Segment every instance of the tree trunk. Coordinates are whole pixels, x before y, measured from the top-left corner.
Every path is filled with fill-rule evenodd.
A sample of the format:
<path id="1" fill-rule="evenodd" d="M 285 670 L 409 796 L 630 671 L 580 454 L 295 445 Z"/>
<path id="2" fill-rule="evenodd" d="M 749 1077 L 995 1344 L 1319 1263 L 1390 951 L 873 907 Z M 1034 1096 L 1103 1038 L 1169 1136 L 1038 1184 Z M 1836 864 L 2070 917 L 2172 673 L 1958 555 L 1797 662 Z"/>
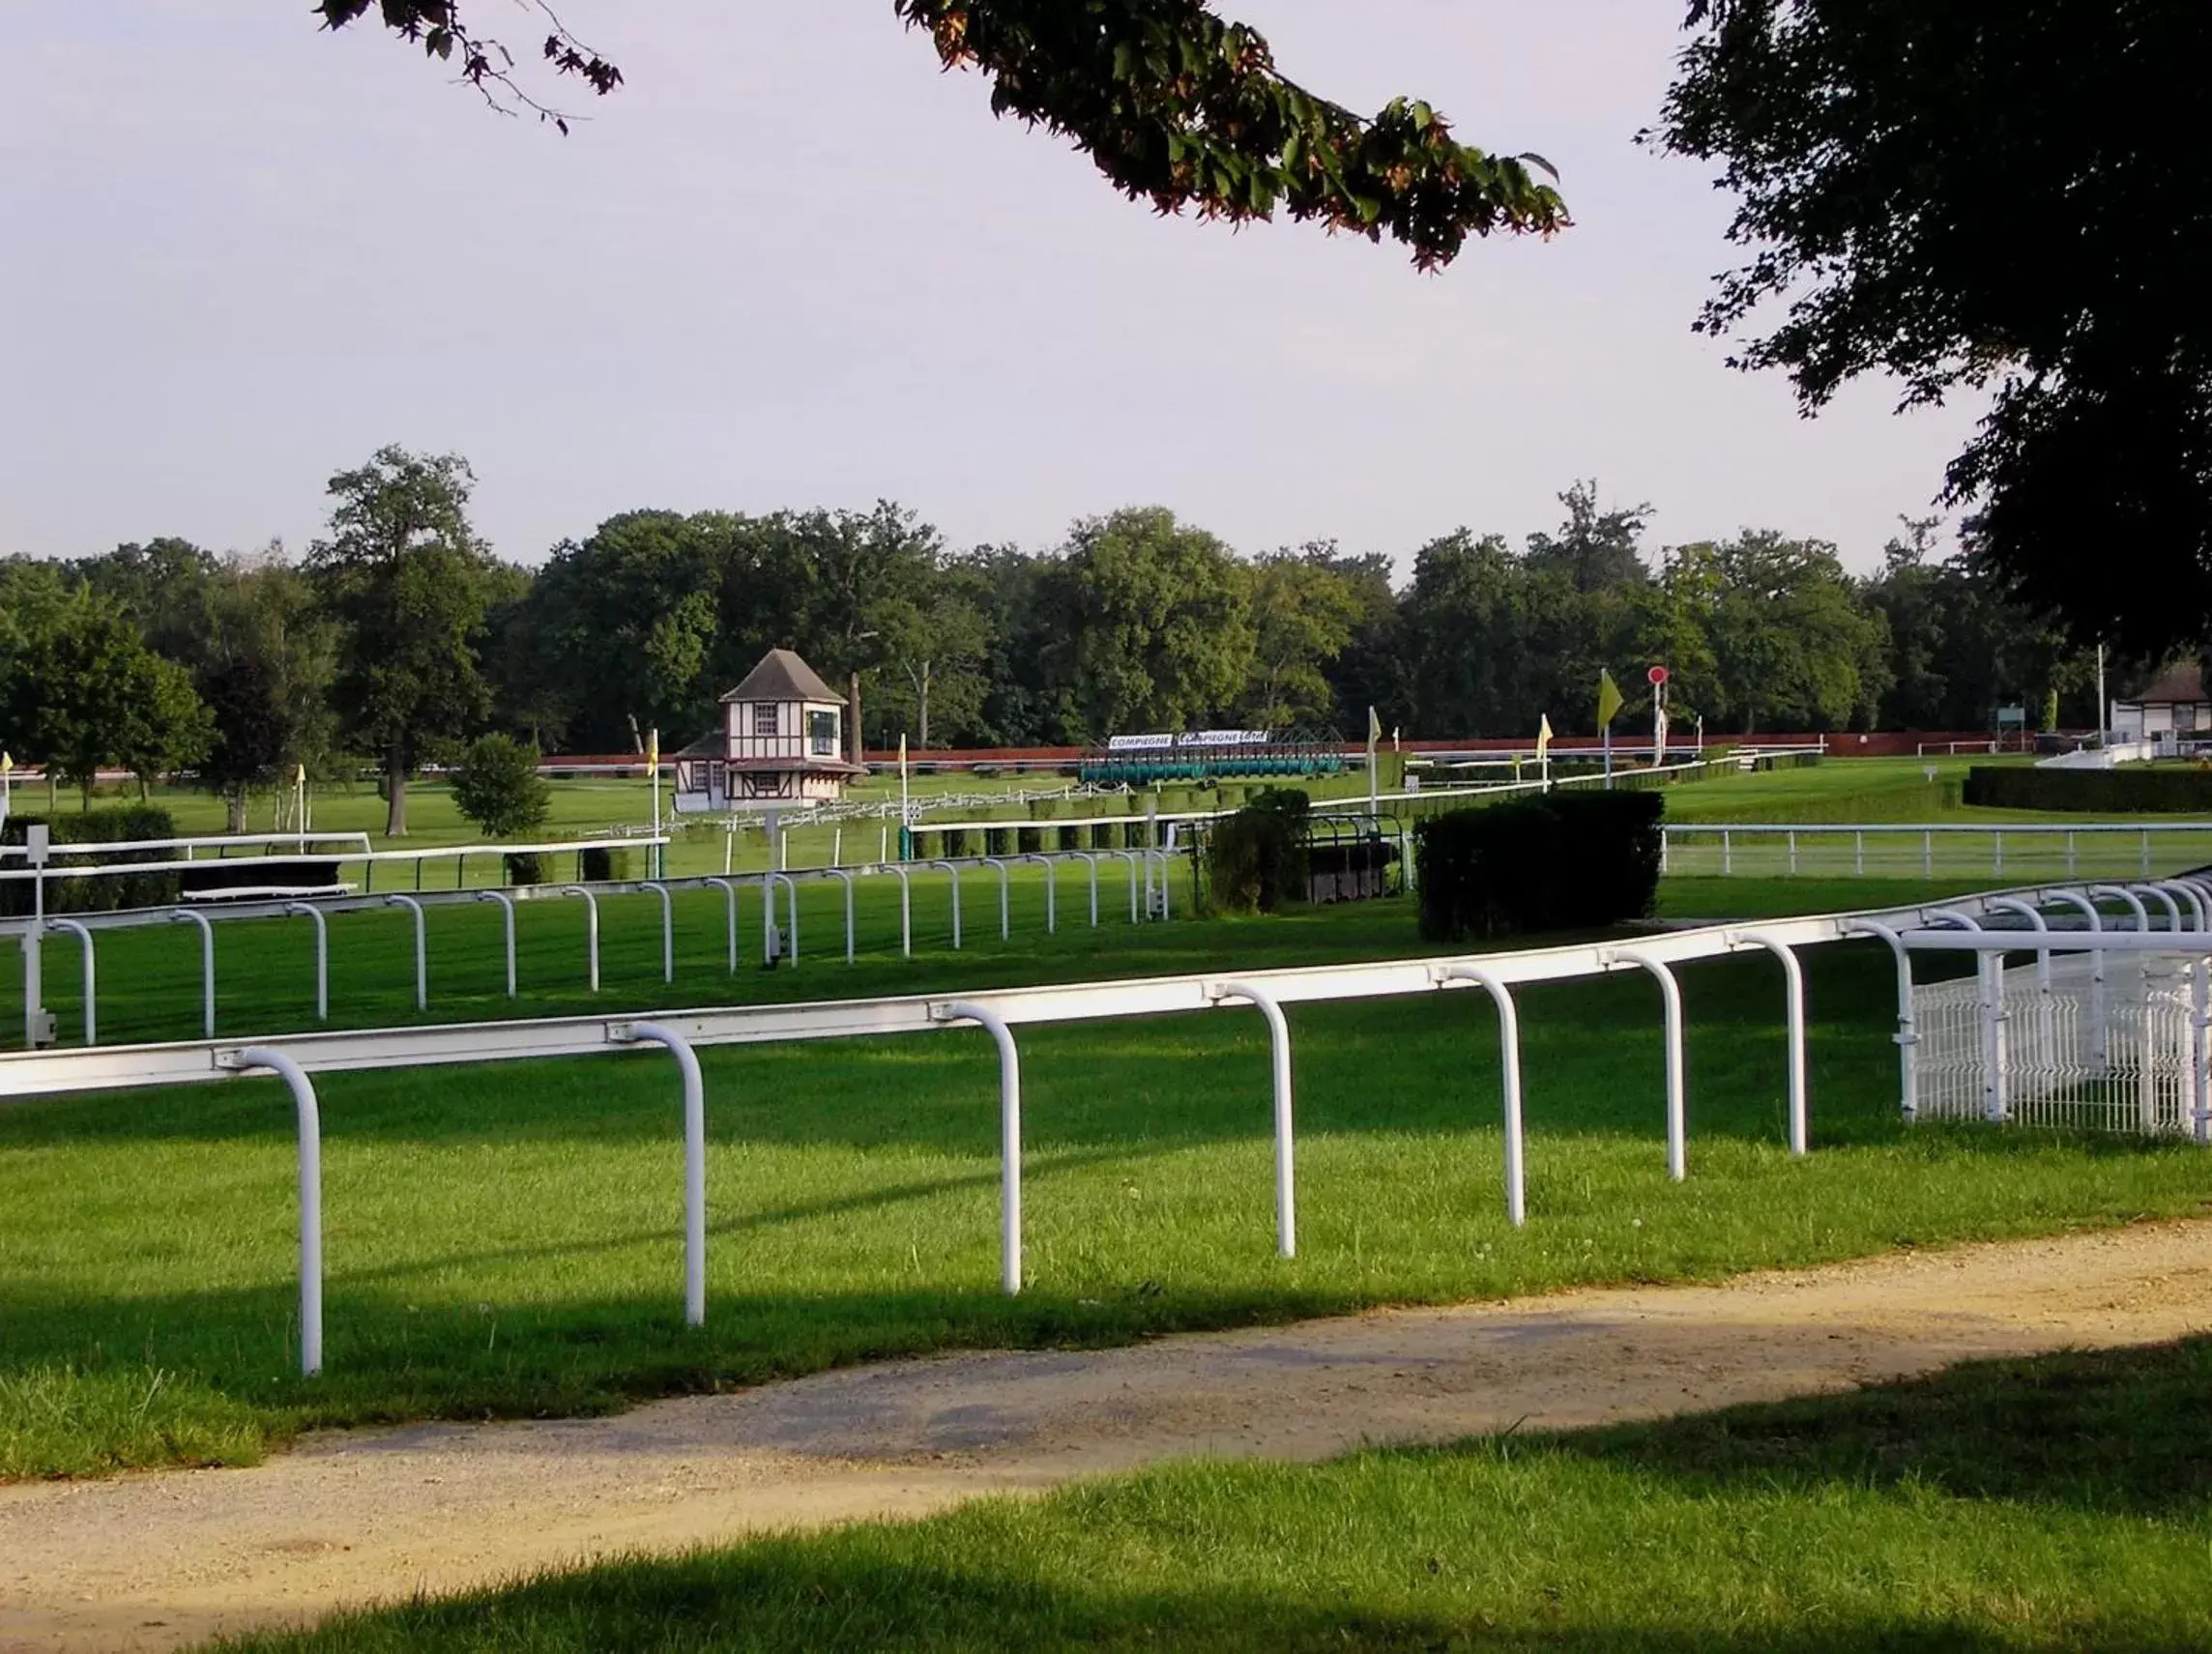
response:
<path id="1" fill-rule="evenodd" d="M 864 749 L 861 728 L 860 674 L 856 670 L 849 674 L 848 731 L 851 762 L 856 765 L 862 765 Z"/>
<path id="2" fill-rule="evenodd" d="M 248 827 L 247 816 L 248 799 L 246 787 L 242 784 L 231 787 L 225 794 L 226 809 L 226 832 L 235 835 L 245 834 Z"/>
<path id="3" fill-rule="evenodd" d="M 403 748 L 395 743 L 389 751 L 387 772 L 388 811 L 386 830 L 387 838 L 404 838 L 407 834 L 406 798 L 407 769 Z"/>

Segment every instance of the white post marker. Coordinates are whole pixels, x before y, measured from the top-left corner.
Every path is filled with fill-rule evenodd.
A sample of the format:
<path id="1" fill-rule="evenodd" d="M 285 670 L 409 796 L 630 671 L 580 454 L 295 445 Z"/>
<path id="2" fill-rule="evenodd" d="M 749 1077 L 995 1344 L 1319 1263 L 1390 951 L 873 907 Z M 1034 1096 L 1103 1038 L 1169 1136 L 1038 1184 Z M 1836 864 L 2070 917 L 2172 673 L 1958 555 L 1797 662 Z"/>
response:
<path id="1" fill-rule="evenodd" d="M 927 864 L 933 868 L 942 868 L 950 875 L 952 905 L 952 948 L 957 951 L 962 948 L 962 903 L 958 864 L 950 860 L 936 860 Z"/>
<path id="2" fill-rule="evenodd" d="M 388 895 L 385 900 L 386 907 L 405 908 L 412 914 L 415 969 L 415 998 L 418 1010 L 426 1009 L 426 958 L 425 918 L 422 904 L 410 895 Z"/>
<path id="3" fill-rule="evenodd" d="M 994 868 L 998 874 L 1000 885 L 1001 937 L 1003 943 L 1010 940 L 1009 870 L 1005 860 L 996 856 L 985 856 L 980 859 L 984 865 Z"/>
<path id="4" fill-rule="evenodd" d="M 1022 1286 L 1022 1170 L 1021 1089 L 1018 1050 L 1010 1028 L 997 1012 L 976 1004 L 959 1001 L 932 1006 L 931 1017 L 941 1022 L 974 1022 L 989 1031 L 998 1049 L 1001 1064 L 1002 1145 L 1002 1287 L 1007 1296 L 1019 1295 Z"/>
<path id="5" fill-rule="evenodd" d="M 1088 864 L 1090 879 L 1090 920 L 1091 928 L 1096 929 L 1098 922 L 1098 857 L 1096 854 L 1082 852 L 1071 852 L 1072 856 Z"/>
<path id="6" fill-rule="evenodd" d="M 44 871 L 50 855 L 50 828 L 46 823 L 31 823 L 26 831 L 25 859 L 33 871 L 34 902 L 33 923 L 23 932 L 20 943 L 23 970 L 26 1048 L 36 1049 L 53 1042 L 52 1017 L 44 1010 L 43 1000 L 43 936 L 45 926 L 44 900 Z"/>
<path id="7" fill-rule="evenodd" d="M 1436 978 L 1440 988 L 1455 982 L 1471 983 L 1486 990 L 1496 1005 L 1499 1026 L 1504 1142 L 1504 1179 L 1508 1223 L 1515 1228 L 1524 1227 L 1526 1216 L 1525 1175 L 1525 1137 L 1517 1009 L 1509 987 L 1489 970 L 1472 965 L 1443 967 Z"/>
<path id="8" fill-rule="evenodd" d="M 97 1044 L 96 1000 L 97 992 L 94 938 L 88 927 L 74 919 L 59 918 L 51 921 L 53 928 L 73 935 L 79 942 L 82 963 L 82 1001 L 84 1030 L 84 1043 L 88 1048 Z"/>
<path id="9" fill-rule="evenodd" d="M 589 888 L 579 885 L 565 887 L 564 894 L 582 897 L 587 906 L 587 935 L 589 985 L 591 993 L 598 993 L 600 984 L 598 914 L 596 896 Z"/>
<path id="10" fill-rule="evenodd" d="M 203 1037 L 212 1040 L 216 1035 L 216 967 L 212 925 L 205 914 L 194 911 L 179 909 L 170 914 L 171 922 L 187 922 L 195 925 L 200 933 L 202 964 Z"/>
<path id="11" fill-rule="evenodd" d="M 238 1071 L 266 1070 L 283 1080 L 295 1102 L 298 1141 L 301 1362 L 302 1377 L 316 1377 L 323 1370 L 322 1248 L 319 1110 L 313 1085 L 302 1069 L 282 1053 L 264 1047 L 249 1047 L 237 1053 L 231 1063 Z"/>
<path id="12" fill-rule="evenodd" d="M 1045 884 L 1048 936 L 1057 933 L 1057 864 L 1052 857 L 1044 855 L 1024 853 L 1019 858 L 1024 862 L 1034 862 L 1043 867 L 1045 874 Z"/>
<path id="13" fill-rule="evenodd" d="M 1662 994 L 1665 1064 L 1667 1161 L 1670 1179 L 1680 1182 L 1686 1178 L 1686 1091 L 1683 1013 L 1678 981 L 1668 965 L 1646 953 L 1632 948 L 1614 951 L 1612 959 L 1625 965 L 1641 968 L 1656 979 Z"/>
<path id="14" fill-rule="evenodd" d="M 706 1258 L 705 1139 L 703 1079 L 695 1052 L 685 1037 L 659 1024 L 646 1022 L 610 1029 L 610 1036 L 622 1043 L 656 1043 L 667 1049 L 677 1060 L 683 1080 L 684 1148 L 684 1317 L 687 1326 L 700 1327 L 705 1321 Z"/>
<path id="15" fill-rule="evenodd" d="M 1124 860 L 1127 869 L 1130 922 L 1134 924 L 1141 922 L 1139 905 L 1139 853 L 1123 850 L 1107 853 Z"/>
<path id="16" fill-rule="evenodd" d="M 786 887 L 788 921 L 784 951 L 791 965 L 796 969 L 800 958 L 798 889 L 796 881 L 783 871 L 772 871 L 763 879 L 764 910 L 764 942 L 773 934 L 774 896 L 775 885 L 780 882 Z"/>
<path id="17" fill-rule="evenodd" d="M 854 964 L 856 952 L 856 929 L 854 875 L 852 871 L 833 866 L 824 871 L 842 882 L 845 936 L 845 954 L 848 965 Z"/>
<path id="18" fill-rule="evenodd" d="M 1232 998 L 1245 999 L 1259 1008 L 1269 1026 L 1275 1144 L 1275 1180 L 1279 1257 L 1290 1259 L 1295 1256 L 1293 1078 L 1290 1033 L 1283 1010 L 1272 995 L 1255 985 L 1230 980 L 1208 990 L 1215 1002 Z"/>
<path id="19" fill-rule="evenodd" d="M 647 881 L 642 884 L 642 887 L 655 893 L 659 899 L 662 922 L 663 983 L 673 983 L 674 957 L 673 935 L 673 909 L 672 896 L 666 885 L 656 881 Z"/>
<path id="20" fill-rule="evenodd" d="M 477 900 L 480 904 L 487 901 L 496 903 L 502 908 L 505 949 L 505 975 L 507 998 L 516 998 L 515 933 L 514 906 L 510 898 L 504 891 L 484 891 L 479 893 Z"/>
<path id="21" fill-rule="evenodd" d="M 738 937 L 739 915 L 737 886 L 729 878 L 710 877 L 704 881 L 707 885 L 720 888 L 726 896 L 726 937 L 729 972 L 734 975 L 738 969 Z"/>
<path id="22" fill-rule="evenodd" d="M 1801 966 L 1790 946 L 1768 933 L 1749 930 L 1729 933 L 1728 943 L 1731 947 L 1760 947 L 1773 954 L 1782 964 L 1785 977 L 1788 1036 L 1788 1098 L 1790 1152 L 1796 1157 L 1809 1153 L 1808 1085 L 1805 1002 Z"/>
<path id="23" fill-rule="evenodd" d="M 886 862 L 885 869 L 897 877 L 900 884 L 900 914 L 902 957 L 911 957 L 912 947 L 911 886 L 910 870 L 899 862 Z"/>
<path id="24" fill-rule="evenodd" d="M 306 903 L 293 902 L 285 905 L 285 914 L 306 916 L 311 920 L 315 934 L 316 965 L 316 1015 L 318 1021 L 328 1021 L 328 947 L 327 923 L 322 911 Z"/>
<path id="25" fill-rule="evenodd" d="M 1909 954 L 1895 927 L 1875 920 L 1856 920 L 1851 927 L 1859 933 L 1882 939 L 1892 950 L 1897 972 L 1898 1000 L 1898 1030 L 1894 1039 L 1900 1050 L 1901 1117 L 1906 1123 L 1912 1123 L 1917 1117 L 1917 1034 L 1913 1004 Z"/>

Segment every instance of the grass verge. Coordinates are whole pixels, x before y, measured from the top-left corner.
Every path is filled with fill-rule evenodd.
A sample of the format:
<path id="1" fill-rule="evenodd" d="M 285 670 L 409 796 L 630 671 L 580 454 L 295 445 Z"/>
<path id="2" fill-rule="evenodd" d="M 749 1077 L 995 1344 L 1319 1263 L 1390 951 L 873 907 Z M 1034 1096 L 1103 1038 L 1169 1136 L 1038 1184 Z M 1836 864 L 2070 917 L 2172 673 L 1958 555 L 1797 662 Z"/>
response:
<path id="1" fill-rule="evenodd" d="M 1035 1500 L 993 1499 L 926 1522 L 769 1540 L 672 1560 L 622 1562 L 468 1597 L 342 1617 L 309 1634 L 226 1642 L 234 1654 L 440 1650 L 544 1654 L 592 1649 L 761 1651 L 820 1648 L 1617 1649 L 1645 1651 L 2183 1649 L 2212 1643 L 2212 1598 L 2204 1590 L 2212 1470 L 2212 1340 L 2157 1349 L 1963 1366 L 1930 1379 L 1644 1425 L 1552 1436 L 1485 1437 L 1448 1448 L 1369 1452 L 1316 1466 L 1198 1462 L 1076 1487 Z"/>

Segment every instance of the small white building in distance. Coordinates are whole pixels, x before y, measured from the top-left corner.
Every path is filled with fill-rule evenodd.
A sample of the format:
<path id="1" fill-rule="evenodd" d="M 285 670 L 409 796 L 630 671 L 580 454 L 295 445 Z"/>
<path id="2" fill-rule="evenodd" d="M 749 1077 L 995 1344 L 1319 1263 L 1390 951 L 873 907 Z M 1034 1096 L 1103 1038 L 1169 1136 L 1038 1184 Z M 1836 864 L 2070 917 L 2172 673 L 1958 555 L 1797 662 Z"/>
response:
<path id="1" fill-rule="evenodd" d="M 839 799 L 845 780 L 867 772 L 843 757 L 843 702 L 793 650 L 771 649 L 741 684 L 721 697 L 722 727 L 675 753 L 676 809 L 683 813 L 708 813 L 799 807 Z"/>
<path id="2" fill-rule="evenodd" d="M 2115 699 L 2110 706 L 2110 738 L 2113 742 L 2146 742 L 2171 746 L 2174 738 L 2212 734 L 2212 702 L 2207 699 L 2200 665 L 2190 663 L 2171 667 L 2131 699 Z"/>

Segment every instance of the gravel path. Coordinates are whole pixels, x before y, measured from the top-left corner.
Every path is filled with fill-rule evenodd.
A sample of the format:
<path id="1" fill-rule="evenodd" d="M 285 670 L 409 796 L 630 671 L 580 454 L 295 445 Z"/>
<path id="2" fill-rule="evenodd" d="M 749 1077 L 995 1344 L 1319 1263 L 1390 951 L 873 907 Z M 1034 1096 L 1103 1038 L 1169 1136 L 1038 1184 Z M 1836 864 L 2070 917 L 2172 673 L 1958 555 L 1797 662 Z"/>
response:
<path id="1" fill-rule="evenodd" d="M 1089 1352 L 966 1354 L 837 1372 L 733 1395 L 679 1399 L 591 1421 L 424 1426 L 319 1436 L 261 1466 L 0 1488 L 0 1651 L 174 1649 L 222 1629 L 309 1618 L 340 1606 L 469 1587 L 612 1552 L 672 1549 L 758 1530 L 924 1514 L 983 1494 L 1042 1489 L 1073 1477 L 1196 1454 L 1314 1460 L 1378 1441 L 1441 1440 L 1512 1426 L 1571 1427 L 1848 1387 L 1974 1357 L 2155 1342 L 2212 1328 L 2212 1220 L 1889 1257 L 1811 1271 L 1751 1275 L 1719 1287 L 1590 1291 L 1480 1306 L 1386 1313 Z"/>

